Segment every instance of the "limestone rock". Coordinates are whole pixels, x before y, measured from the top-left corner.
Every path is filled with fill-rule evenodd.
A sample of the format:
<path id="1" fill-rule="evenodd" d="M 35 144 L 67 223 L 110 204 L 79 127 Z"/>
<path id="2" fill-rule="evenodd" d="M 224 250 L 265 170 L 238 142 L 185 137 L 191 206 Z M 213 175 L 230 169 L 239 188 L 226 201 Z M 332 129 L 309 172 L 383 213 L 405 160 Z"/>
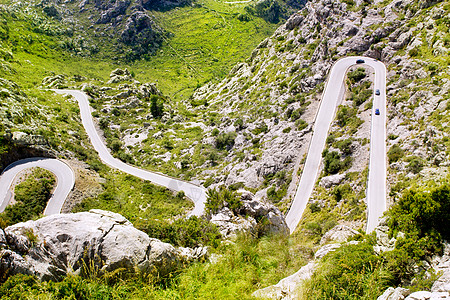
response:
<path id="1" fill-rule="evenodd" d="M 184 263 L 207 255 L 207 249 L 203 248 L 194 249 L 182 248 L 176 248 L 171 245 L 149 237 L 147 234 L 134 228 L 130 222 L 122 216 L 118 214 L 100 210 L 90 210 L 92 211 L 72 214 L 53 215 L 34 221 L 16 224 L 5 229 L 8 242 L 7 248 L 1 251 L 0 257 L 0 270 L 7 271 L 10 276 L 18 273 L 33 274 L 44 280 L 57 280 L 71 272 L 79 273 L 83 266 L 95 265 L 100 272 L 109 271 L 122 268 L 132 272 L 137 269 L 143 272 L 156 272 L 160 274 L 167 274 Z"/>
<path id="2" fill-rule="evenodd" d="M 297 299 L 295 293 L 301 283 L 305 280 L 309 279 L 312 275 L 317 265 L 315 262 L 311 262 L 304 266 L 298 271 L 292 275 L 281 280 L 275 285 L 271 286 L 255 291 L 251 296 L 261 298 L 268 299 L 280 299 L 286 300 Z"/>
<path id="3" fill-rule="evenodd" d="M 12 139 L 12 140 L 18 144 L 27 146 L 38 145 L 45 145 L 48 143 L 47 142 L 43 136 L 39 135 L 34 135 L 19 131 L 13 132 Z"/>
<path id="4" fill-rule="evenodd" d="M 68 87 L 67 86 L 67 81 L 65 76 L 63 75 L 57 75 L 53 76 L 49 76 L 44 78 L 42 82 L 42 85 L 47 88 L 59 89 Z"/>
<path id="5" fill-rule="evenodd" d="M 396 288 L 390 287 L 389 288 L 385 290 L 385 292 L 376 299 L 379 300 L 402 300 L 410 294 L 410 290 L 399 287 Z"/>
<path id="6" fill-rule="evenodd" d="M 123 70 L 118 68 L 114 70 L 113 70 L 110 75 L 110 79 L 108 82 L 108 84 L 115 83 L 132 80 L 132 78 L 131 74 L 127 68 L 126 68 Z"/>
<path id="7" fill-rule="evenodd" d="M 359 232 L 347 226 L 343 225 L 338 225 L 333 228 L 324 234 L 322 238 L 321 237 L 320 245 L 323 245 L 329 242 L 346 242 L 348 238 L 356 235 L 360 233 Z"/>
<path id="8" fill-rule="evenodd" d="M 287 30 L 291 30 L 299 26 L 304 19 L 304 17 L 298 14 L 294 14 L 287 20 L 286 25 L 285 25 Z"/>
<path id="9" fill-rule="evenodd" d="M 140 11 L 136 11 L 128 18 L 126 22 L 123 30 L 121 33 L 121 40 L 127 44 L 135 45 L 136 44 L 141 44 L 145 46 L 155 43 L 160 43 L 162 40 L 162 30 L 158 27 L 154 21 L 147 13 Z"/>
<path id="10" fill-rule="evenodd" d="M 342 245 L 339 243 L 335 243 L 337 244 L 328 244 L 324 246 L 323 246 L 318 250 L 316 252 L 314 258 L 317 260 L 322 258 L 330 252 L 331 252 L 341 247 Z"/>
<path id="11" fill-rule="evenodd" d="M 114 18 L 124 14 L 131 3 L 131 1 L 129 0 L 124 0 L 126 1 L 120 0 L 116 0 L 114 4 L 101 13 L 101 15 L 97 22 L 99 24 L 104 24 L 108 23 Z"/>
<path id="12" fill-rule="evenodd" d="M 439 279 L 435 281 L 431 289 L 432 292 L 445 292 L 449 293 L 450 291 L 450 270 L 447 270 Z"/>
<path id="13" fill-rule="evenodd" d="M 265 202 L 251 193 L 246 191 L 240 190 L 242 197 L 241 196 L 242 206 L 237 214 L 232 211 L 227 207 L 224 207 L 217 212 L 209 216 L 210 221 L 218 226 L 220 233 L 225 237 L 233 236 L 239 232 L 250 232 L 264 234 L 271 233 L 290 234 L 284 217 L 280 210 L 273 205 Z"/>
<path id="14" fill-rule="evenodd" d="M 328 176 L 322 178 L 319 184 L 323 187 L 325 188 L 329 188 L 335 185 L 337 185 L 341 183 L 344 179 L 345 178 L 345 174 L 337 174 Z"/>

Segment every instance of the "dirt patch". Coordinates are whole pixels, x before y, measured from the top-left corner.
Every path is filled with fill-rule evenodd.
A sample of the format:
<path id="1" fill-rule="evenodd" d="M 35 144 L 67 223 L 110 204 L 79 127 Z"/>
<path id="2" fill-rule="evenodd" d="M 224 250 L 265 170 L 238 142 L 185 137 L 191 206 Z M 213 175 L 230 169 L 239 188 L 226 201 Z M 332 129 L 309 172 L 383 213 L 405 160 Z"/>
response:
<path id="1" fill-rule="evenodd" d="M 66 200 L 62 208 L 61 213 L 70 213 L 77 204 L 82 202 L 83 199 L 90 197 L 94 197 L 98 195 L 103 189 L 101 184 L 105 180 L 99 176 L 99 174 L 87 168 L 90 166 L 83 162 L 76 160 L 64 160 L 73 170 L 75 175 L 75 184 L 73 189 Z"/>

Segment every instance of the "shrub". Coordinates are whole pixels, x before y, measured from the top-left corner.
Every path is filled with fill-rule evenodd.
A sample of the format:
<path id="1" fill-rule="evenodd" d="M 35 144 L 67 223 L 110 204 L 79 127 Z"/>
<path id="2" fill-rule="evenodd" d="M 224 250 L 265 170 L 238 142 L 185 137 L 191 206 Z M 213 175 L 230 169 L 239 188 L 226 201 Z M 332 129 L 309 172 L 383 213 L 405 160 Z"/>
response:
<path id="1" fill-rule="evenodd" d="M 178 219 L 171 224 L 166 221 L 152 220 L 147 224 L 138 226 L 139 229 L 147 233 L 150 237 L 160 239 L 161 241 L 169 243 L 175 246 L 188 247 L 210 246 L 217 247 L 219 244 L 221 236 L 215 224 L 213 224 L 201 218 L 194 216 L 186 219 Z"/>
<path id="2" fill-rule="evenodd" d="M 224 149 L 229 150 L 234 146 L 235 139 L 237 135 L 236 132 L 230 132 L 228 133 L 222 133 L 217 136 L 215 141 L 216 147 L 217 149 L 224 150 Z"/>
<path id="3" fill-rule="evenodd" d="M 365 77 L 366 77 L 366 73 L 364 68 L 359 67 L 354 71 L 348 73 L 347 76 L 352 83 L 355 83 L 361 80 Z"/>
<path id="4" fill-rule="evenodd" d="M 160 96 L 156 95 L 152 95 L 150 98 L 150 111 L 153 117 L 156 118 L 161 118 L 164 112 L 164 105 L 163 100 Z"/>
<path id="5" fill-rule="evenodd" d="M 220 132 L 218 128 L 214 128 L 211 133 L 212 136 L 217 136 Z"/>
<path id="6" fill-rule="evenodd" d="M 340 106 L 340 107 L 337 113 L 337 122 L 340 127 L 343 127 L 350 123 L 353 117 L 354 118 L 356 115 L 357 110 L 346 106 Z"/>
<path id="7" fill-rule="evenodd" d="M 348 138 L 348 139 L 336 141 L 336 147 L 345 155 L 350 155 L 353 151 L 352 144 L 353 140 L 352 138 Z"/>
<path id="8" fill-rule="evenodd" d="M 441 240 L 450 238 L 450 229 L 448 226 L 448 221 L 450 217 L 450 188 L 447 183 L 430 191 L 424 190 L 409 190 L 404 193 L 397 203 L 395 203 L 388 213 L 389 217 L 389 226 L 391 231 L 391 235 L 395 235 L 397 231 L 405 232 L 405 239 L 400 239 L 397 243 L 397 248 L 402 248 L 414 258 L 419 259 L 423 259 L 436 253 L 442 251 Z"/>
<path id="9" fill-rule="evenodd" d="M 334 151 L 329 152 L 328 149 L 325 149 L 322 154 L 322 156 L 324 159 L 324 168 L 325 174 L 335 174 L 341 171 L 342 170 L 348 169 L 351 165 L 352 159 L 350 156 L 345 158 L 342 162 L 340 159 L 340 156 L 338 152 Z"/>
<path id="10" fill-rule="evenodd" d="M 205 207 L 208 212 L 213 214 L 217 212 L 225 206 L 229 207 L 233 212 L 238 213 L 239 209 L 242 207 L 242 203 L 238 194 L 234 191 L 228 189 L 223 186 L 221 186 L 218 190 L 214 189 L 208 189 L 207 194 L 207 200 L 205 204 Z"/>
<path id="11" fill-rule="evenodd" d="M 404 152 L 402 148 L 397 144 L 394 144 L 389 150 L 387 154 L 388 154 L 388 157 L 389 163 L 392 163 L 397 161 L 403 157 L 404 156 Z"/>
<path id="12" fill-rule="evenodd" d="M 268 128 L 267 124 L 263 123 L 262 123 L 252 131 L 253 134 L 258 135 L 261 133 L 267 133 L 269 129 Z"/>
<path id="13" fill-rule="evenodd" d="M 321 262 L 319 267 L 310 280 L 305 283 L 303 294 L 305 299 L 375 299 L 392 283 L 392 277 L 386 269 L 380 267 L 383 262 L 381 258 L 374 253 L 373 246 L 366 242 L 362 242 L 356 245 L 345 245 L 326 255 Z"/>
<path id="14" fill-rule="evenodd" d="M 413 158 L 409 158 L 409 163 L 407 166 L 408 171 L 413 173 L 416 174 L 420 172 L 423 168 L 423 161 L 421 158 L 417 157 L 411 157 Z"/>

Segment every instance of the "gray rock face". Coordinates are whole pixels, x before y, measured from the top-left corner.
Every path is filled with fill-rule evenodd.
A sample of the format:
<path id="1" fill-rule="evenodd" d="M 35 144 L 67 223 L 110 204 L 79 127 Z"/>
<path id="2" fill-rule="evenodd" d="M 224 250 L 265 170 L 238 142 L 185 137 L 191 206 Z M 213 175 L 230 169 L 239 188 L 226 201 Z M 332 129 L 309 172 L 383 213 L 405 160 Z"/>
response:
<path id="1" fill-rule="evenodd" d="M 121 34 L 122 41 L 128 44 L 136 44 L 141 43 L 145 44 L 150 41 L 155 42 L 161 42 L 161 35 L 160 37 L 162 31 L 156 24 L 150 16 L 144 12 L 136 11 L 126 21 L 124 29 Z"/>
<path id="2" fill-rule="evenodd" d="M 377 300 L 402 300 L 410 294 L 410 290 L 406 289 L 399 287 L 394 289 L 393 287 L 389 287 L 382 295 L 377 298 Z"/>
<path id="3" fill-rule="evenodd" d="M 289 234 L 289 230 L 286 223 L 283 215 L 278 208 L 271 204 L 264 202 L 256 197 L 251 192 L 244 191 L 241 199 L 243 204 L 238 214 L 233 213 L 228 207 L 224 207 L 214 214 L 209 216 L 210 221 L 218 226 L 219 230 L 224 237 L 228 237 L 236 235 L 239 232 L 250 232 L 263 234 L 272 233 Z"/>
<path id="4" fill-rule="evenodd" d="M 312 275 L 317 265 L 315 262 L 311 262 L 304 266 L 298 271 L 292 275 L 281 280 L 275 285 L 271 286 L 256 291 L 251 295 L 258 298 L 269 299 L 281 299 L 285 300 L 298 299 L 295 293 L 299 285 L 305 280 L 309 279 Z"/>
<path id="5" fill-rule="evenodd" d="M 323 187 L 325 188 L 329 188 L 335 185 L 337 185 L 341 183 L 344 179 L 345 178 L 345 174 L 337 174 L 328 176 L 322 178 L 319 184 Z"/>
<path id="6" fill-rule="evenodd" d="M 320 244 L 323 245 L 329 242 L 338 242 L 342 243 L 347 241 L 347 239 L 360 233 L 347 226 L 343 225 L 338 225 L 333 228 L 324 234 L 322 238 L 321 239 Z"/>
<path id="7" fill-rule="evenodd" d="M 132 78 L 131 74 L 127 68 L 126 68 L 123 70 L 118 68 L 118 69 L 113 70 L 110 75 L 110 79 L 108 82 L 108 84 L 114 83 L 118 83 L 124 81 L 128 81 L 132 80 Z"/>
<path id="8" fill-rule="evenodd" d="M 117 0 L 113 5 L 107 7 L 105 11 L 101 13 L 101 15 L 97 22 L 99 24 L 104 24 L 108 23 L 114 18 L 124 14 L 131 3 L 131 1 L 129 0 L 124 0 L 126 1 L 121 0 Z"/>
<path id="9" fill-rule="evenodd" d="M 110 271 L 120 268 L 125 268 L 129 271 L 134 272 L 135 268 L 143 272 L 156 272 L 160 274 L 167 274 L 185 262 L 202 257 L 206 255 L 206 249 L 175 248 L 171 245 L 152 238 L 133 227 L 131 223 L 122 216 L 118 214 L 100 210 L 90 210 L 92 211 L 73 214 L 65 214 L 49 216 L 35 221 L 30 221 L 16 224 L 5 229 L 6 237 L 0 232 L 0 241 L 8 245 L 6 249 L 0 251 L 0 270 L 10 275 L 21 273 L 32 274 L 43 280 L 57 280 L 69 273 L 79 273 L 84 266 L 94 265 L 101 272 Z"/>
<path id="10" fill-rule="evenodd" d="M 18 144 L 26 146 L 46 145 L 48 143 L 47 142 L 43 136 L 30 134 L 24 132 L 18 131 L 17 131 L 12 134 L 12 140 Z"/>

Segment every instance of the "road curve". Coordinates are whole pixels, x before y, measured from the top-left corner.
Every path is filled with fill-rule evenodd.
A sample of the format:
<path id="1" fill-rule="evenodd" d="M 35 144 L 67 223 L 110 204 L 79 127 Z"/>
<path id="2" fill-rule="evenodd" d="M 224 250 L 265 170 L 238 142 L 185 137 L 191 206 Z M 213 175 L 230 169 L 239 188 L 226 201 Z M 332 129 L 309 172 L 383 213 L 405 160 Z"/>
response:
<path id="1" fill-rule="evenodd" d="M 75 178 L 74 173 L 70 167 L 62 161 L 56 159 L 46 158 L 34 157 L 32 158 L 22 159 L 11 164 L 4 170 L 0 177 L 0 212 L 4 211 L 12 196 L 10 189 L 12 183 L 17 174 L 28 168 L 39 167 L 46 169 L 55 174 L 57 181 L 56 187 L 52 195 L 47 204 L 44 214 L 45 215 L 59 214 L 66 199 L 73 187 L 75 182 Z"/>
<path id="2" fill-rule="evenodd" d="M 103 142 L 94 124 L 88 99 L 84 92 L 73 90 L 53 90 L 57 93 L 62 94 L 67 94 L 71 95 L 78 101 L 82 123 L 94 148 L 98 153 L 101 160 L 110 167 L 117 169 L 126 173 L 168 188 L 175 191 L 182 191 L 194 202 L 195 206 L 189 215 L 201 215 L 204 211 L 206 199 L 206 191 L 203 187 L 159 173 L 141 169 L 127 164 L 112 156 L 109 150 Z"/>
<path id="3" fill-rule="evenodd" d="M 316 116 L 312 138 L 300 181 L 293 201 L 286 217 L 286 222 L 292 234 L 300 221 L 314 187 L 317 178 L 321 160 L 329 128 L 334 117 L 338 106 L 342 101 L 345 91 L 345 75 L 349 67 L 355 64 L 357 59 L 363 59 L 366 65 L 370 66 L 375 70 L 374 91 L 379 88 L 380 96 L 374 95 L 372 110 L 370 155 L 368 183 L 366 194 L 368 212 L 366 232 L 371 232 L 377 225 L 381 216 L 386 209 L 386 94 L 386 69 L 383 63 L 371 58 L 355 56 L 340 59 L 332 67 L 322 98 L 319 110 Z M 379 109 L 381 115 L 375 115 L 375 109 Z"/>

